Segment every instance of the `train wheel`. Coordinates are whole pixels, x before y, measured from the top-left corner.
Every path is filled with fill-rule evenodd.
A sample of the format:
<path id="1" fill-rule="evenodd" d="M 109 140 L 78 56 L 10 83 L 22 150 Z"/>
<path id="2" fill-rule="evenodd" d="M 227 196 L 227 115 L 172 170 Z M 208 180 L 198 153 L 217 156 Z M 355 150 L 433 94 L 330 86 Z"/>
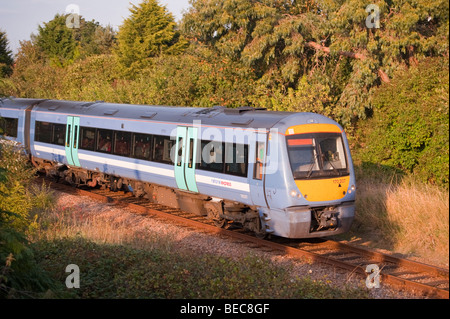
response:
<path id="1" fill-rule="evenodd" d="M 205 204 L 205 209 L 206 207 L 208 219 L 211 219 L 216 227 L 223 228 L 224 228 L 228 225 L 228 221 L 224 218 L 220 216 L 221 212 L 222 212 L 222 208 L 220 203 L 214 203 L 208 202 L 210 203 Z"/>
<path id="2" fill-rule="evenodd" d="M 220 219 L 214 219 L 213 221 L 215 226 L 221 228 L 225 228 L 228 224 L 227 220 L 223 218 L 218 218 Z"/>
<path id="3" fill-rule="evenodd" d="M 256 229 L 254 229 L 255 237 L 257 237 L 259 239 L 265 239 L 268 235 L 268 234 L 265 229 L 263 222 L 261 221 L 261 217 L 257 217 L 255 222 L 256 224 Z"/>

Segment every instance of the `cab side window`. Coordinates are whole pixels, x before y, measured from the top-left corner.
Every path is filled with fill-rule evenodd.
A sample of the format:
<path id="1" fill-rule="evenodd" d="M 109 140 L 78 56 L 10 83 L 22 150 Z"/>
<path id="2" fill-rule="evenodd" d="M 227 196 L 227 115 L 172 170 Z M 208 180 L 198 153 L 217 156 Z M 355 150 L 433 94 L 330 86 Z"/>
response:
<path id="1" fill-rule="evenodd" d="M 263 167 L 265 152 L 265 143 L 263 142 L 257 142 L 256 145 L 255 163 L 254 166 L 254 174 L 253 178 L 258 180 L 262 180 L 263 171 Z"/>

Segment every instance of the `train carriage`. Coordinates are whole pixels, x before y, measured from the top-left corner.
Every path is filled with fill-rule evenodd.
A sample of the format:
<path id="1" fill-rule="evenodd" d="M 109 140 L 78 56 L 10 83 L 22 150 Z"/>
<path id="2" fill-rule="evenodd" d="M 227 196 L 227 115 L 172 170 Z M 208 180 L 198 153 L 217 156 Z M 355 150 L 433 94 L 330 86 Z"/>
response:
<path id="1" fill-rule="evenodd" d="M 22 143 L 36 166 L 43 171 L 75 185 L 102 186 L 130 191 L 137 196 L 144 196 L 155 202 L 209 216 L 218 226 L 225 227 L 231 222 L 238 223 L 262 236 L 270 234 L 291 238 L 323 237 L 348 231 L 354 217 L 355 179 L 348 142 L 341 126 L 327 117 L 311 113 L 274 112 L 248 107 L 229 109 L 223 107 L 199 108 L 115 104 L 100 102 L 83 102 L 5 98 L 0 101 L 0 116 L 7 120 L 0 122 L 9 138 Z"/>

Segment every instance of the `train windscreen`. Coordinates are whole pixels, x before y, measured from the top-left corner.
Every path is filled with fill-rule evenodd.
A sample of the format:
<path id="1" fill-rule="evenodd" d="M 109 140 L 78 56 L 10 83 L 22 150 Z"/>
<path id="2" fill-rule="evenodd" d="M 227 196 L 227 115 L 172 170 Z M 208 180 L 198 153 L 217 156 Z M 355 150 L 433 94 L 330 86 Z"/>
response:
<path id="1" fill-rule="evenodd" d="M 295 179 L 305 179 L 344 176 L 349 174 L 345 150 L 341 134 L 335 133 L 315 133 L 313 134 L 300 134 L 287 136 L 286 139 L 289 158 L 292 171 Z"/>

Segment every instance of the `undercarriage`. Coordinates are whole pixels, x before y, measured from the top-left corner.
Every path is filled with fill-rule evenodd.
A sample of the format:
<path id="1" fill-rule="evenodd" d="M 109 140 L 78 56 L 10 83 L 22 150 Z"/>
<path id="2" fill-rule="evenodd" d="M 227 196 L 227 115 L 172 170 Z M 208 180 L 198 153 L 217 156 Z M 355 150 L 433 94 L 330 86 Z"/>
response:
<path id="1" fill-rule="evenodd" d="M 66 165 L 36 158 L 32 158 L 33 165 L 37 168 L 40 173 L 53 178 L 58 182 L 64 182 L 76 187 L 84 187 L 108 189 L 112 191 L 121 191 L 130 192 L 136 197 L 142 197 L 148 199 L 150 202 L 178 209 L 198 215 L 205 216 L 213 221 L 217 227 L 226 228 L 232 225 L 238 225 L 255 233 L 256 236 L 263 237 L 267 235 L 266 229 L 264 221 L 264 216 L 260 216 L 257 208 L 240 203 L 191 192 L 175 189 L 160 185 L 153 184 L 94 171 L 87 170 L 75 167 L 70 167 Z"/>

